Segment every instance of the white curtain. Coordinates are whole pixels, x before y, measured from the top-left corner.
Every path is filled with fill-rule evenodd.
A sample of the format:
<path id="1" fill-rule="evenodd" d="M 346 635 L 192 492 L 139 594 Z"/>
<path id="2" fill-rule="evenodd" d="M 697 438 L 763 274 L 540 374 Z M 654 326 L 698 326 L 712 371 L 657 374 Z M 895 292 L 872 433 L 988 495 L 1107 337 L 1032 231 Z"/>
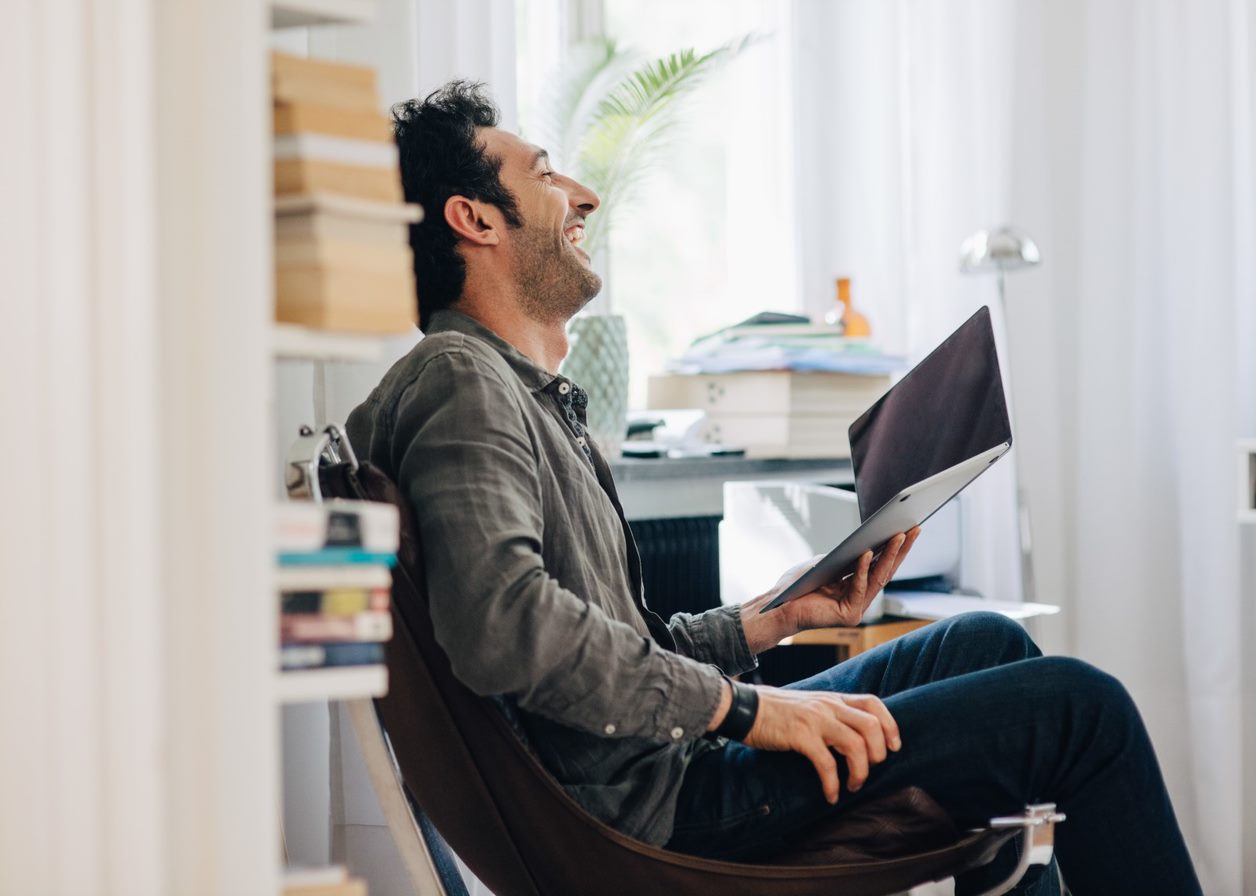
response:
<path id="1" fill-rule="evenodd" d="M 800 188 L 815 187 L 811 216 L 803 220 L 805 277 L 817 278 L 830 257 L 848 257 L 876 323 L 910 352 L 931 344 L 977 302 L 993 302 L 993 287 L 955 273 L 955 249 L 968 230 L 1010 221 L 1035 236 L 1044 253 L 1042 269 L 1008 277 L 1008 341 L 1020 470 L 1033 509 L 1038 595 L 1066 608 L 1041 634 L 1049 648 L 1077 654 L 1117 674 L 1132 691 L 1150 727 L 1186 835 L 1208 894 L 1256 893 L 1256 674 L 1241 650 L 1254 634 L 1251 544 L 1244 576 L 1235 518 L 1235 439 L 1256 433 L 1256 202 L 1252 68 L 1256 11 L 1251 0 L 1021 0 L 901 0 L 895 3 L 798 1 L 798 83 L 811 109 L 812 163 L 799 166 Z M 986 580 L 997 584 L 1015 573 L 997 558 L 1014 556 L 994 523 L 982 545 Z"/>
<path id="2" fill-rule="evenodd" d="M 1253 612 L 1240 584 L 1233 455 L 1236 437 L 1256 432 L 1253 306 L 1256 300 L 1252 66 L 1255 7 L 1251 2 L 1096 3 L 1083 18 L 1085 93 L 1080 97 L 1080 212 L 1062 250 L 1076 254 L 1076 288 L 1058 296 L 1061 339 L 1052 347 L 1062 369 L 1071 370 L 1065 432 L 1073 473 L 1064 480 L 1071 524 L 1076 652 L 1101 662 L 1128 682 L 1151 726 L 1208 893 L 1237 894 L 1256 891 L 1256 828 L 1242 816 L 1256 770 L 1256 744 L 1242 736 L 1252 725 L 1252 681 L 1244 694 L 1242 630 Z"/>
<path id="3" fill-rule="evenodd" d="M 794 19 L 796 180 L 803 288 L 813 316 L 828 310 L 833 273 L 840 270 L 852 274 L 854 302 L 869 313 L 875 338 L 917 360 L 983 304 L 993 306 L 997 332 L 1002 329 L 994 280 L 959 274 L 957 249 L 969 233 L 1007 220 L 1012 111 L 1008 70 L 1013 49 L 1004 38 L 1014 20 L 1014 8 L 1001 3 L 797 0 Z M 1021 596 L 1020 560 L 1015 518 L 1015 482 L 1025 431 L 1017 425 L 1015 450 L 964 493 L 963 585 L 995 599 L 1018 600 Z"/>

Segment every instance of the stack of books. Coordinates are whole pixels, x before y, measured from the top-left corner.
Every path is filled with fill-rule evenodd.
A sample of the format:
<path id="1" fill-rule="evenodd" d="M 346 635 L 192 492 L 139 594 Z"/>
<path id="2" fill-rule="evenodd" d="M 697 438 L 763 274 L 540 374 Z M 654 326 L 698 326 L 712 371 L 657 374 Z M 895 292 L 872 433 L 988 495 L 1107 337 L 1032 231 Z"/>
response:
<path id="1" fill-rule="evenodd" d="M 282 885 L 282 896 L 369 896 L 366 882 L 358 878 L 351 878 L 343 866 L 329 866 L 320 868 L 310 868 L 292 867 L 284 870 Z"/>
<path id="2" fill-rule="evenodd" d="M 397 510 L 391 504 L 334 500 L 323 502 L 283 502 L 276 507 L 277 583 L 279 594 L 280 666 L 284 671 L 363 666 L 384 663 L 384 643 L 393 636 L 390 606 L 391 568 L 395 563 L 399 526 Z"/>
<path id="3" fill-rule="evenodd" d="M 694 408 L 706 413 L 691 435 L 704 443 L 728 449 L 743 449 L 749 458 L 850 458 L 850 449 L 847 431 L 851 423 L 891 387 L 890 375 L 772 370 L 706 374 L 668 374 L 649 377 L 648 408 L 653 409 Z"/>
<path id="4" fill-rule="evenodd" d="M 845 338 L 839 328 L 785 315 L 765 313 L 696 341 L 685 354 L 669 363 L 669 373 L 649 378 L 648 401 L 649 409 L 701 409 L 706 416 L 688 436 L 709 445 L 743 450 L 749 458 L 848 458 L 850 454 L 848 426 L 890 387 L 892 373 L 905 367 L 903 358 L 885 353 L 867 339 Z"/>
<path id="5" fill-rule="evenodd" d="M 405 204 L 390 120 L 381 111 L 373 68 L 273 53 L 272 60 L 275 213 L 276 317 L 279 321 L 344 332 L 384 334 L 411 332 L 416 318 L 416 299 L 408 227 L 423 215 L 418 206 Z"/>

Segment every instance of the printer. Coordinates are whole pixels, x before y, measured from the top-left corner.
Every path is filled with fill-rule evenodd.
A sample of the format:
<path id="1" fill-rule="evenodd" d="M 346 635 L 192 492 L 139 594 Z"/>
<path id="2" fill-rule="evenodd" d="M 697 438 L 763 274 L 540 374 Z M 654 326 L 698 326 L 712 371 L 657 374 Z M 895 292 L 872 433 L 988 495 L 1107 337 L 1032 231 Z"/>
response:
<path id="1" fill-rule="evenodd" d="M 741 604 L 771 588 L 783 571 L 810 557 L 826 554 L 862 523 L 855 492 L 839 487 L 807 483 L 751 480 L 724 483 L 724 515 L 719 527 L 719 558 L 721 602 L 725 605 Z M 942 584 L 944 589 L 958 585 L 961 554 L 961 499 L 952 499 L 926 521 L 915 544 L 895 576 L 896 581 L 931 579 Z M 877 596 L 864 614 L 863 622 L 875 622 L 885 613 L 885 594 Z"/>

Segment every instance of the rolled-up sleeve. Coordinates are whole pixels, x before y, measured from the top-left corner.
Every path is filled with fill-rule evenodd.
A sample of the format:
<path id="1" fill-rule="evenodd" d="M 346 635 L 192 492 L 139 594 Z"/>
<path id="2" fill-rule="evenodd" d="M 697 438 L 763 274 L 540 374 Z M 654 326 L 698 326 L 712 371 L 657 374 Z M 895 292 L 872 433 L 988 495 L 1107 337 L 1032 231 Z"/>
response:
<path id="1" fill-rule="evenodd" d="M 563 586 L 546 571 L 541 552 L 545 524 L 536 443 L 513 392 L 493 367 L 470 351 L 453 349 L 431 357 L 400 396 L 394 422 L 394 467 L 418 517 L 434 631 L 458 678 L 478 695 L 511 695 L 522 708 L 583 731 L 604 736 L 637 736 L 672 743 L 702 735 L 715 710 L 722 690 L 719 671 L 702 658 L 719 656 L 733 635 L 729 623 L 695 622 L 686 627 L 688 642 L 708 645 L 685 656 L 669 651 Z"/>
<path id="2" fill-rule="evenodd" d="M 679 613 L 674 614 L 668 624 L 679 651 L 701 662 L 714 664 L 729 675 L 740 674 L 757 668 L 757 660 L 748 645 L 741 620 L 741 606 L 729 606 L 712 609 L 698 615 Z"/>

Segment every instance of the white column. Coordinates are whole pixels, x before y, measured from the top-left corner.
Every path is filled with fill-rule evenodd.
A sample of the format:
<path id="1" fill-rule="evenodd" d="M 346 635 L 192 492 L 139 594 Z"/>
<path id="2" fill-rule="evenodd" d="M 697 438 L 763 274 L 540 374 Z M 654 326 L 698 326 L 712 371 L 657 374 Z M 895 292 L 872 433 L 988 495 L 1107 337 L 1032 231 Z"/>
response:
<path id="1" fill-rule="evenodd" d="M 270 686 L 274 648 L 267 526 L 269 447 L 265 425 L 270 305 L 264 7 L 254 3 L 124 0 L 23 0 L 6 7 L 6 27 L 0 30 L 0 75 L 7 86 L 9 125 L 0 136 L 0 302 L 0 408 L 8 467 L 0 544 L 0 892 L 54 894 L 270 893 L 276 889 L 275 717 Z"/>
<path id="2" fill-rule="evenodd" d="M 270 685 L 275 661 L 274 599 L 271 593 L 269 507 L 274 493 L 268 406 L 271 390 L 270 113 L 266 50 L 268 6 L 255 0 L 161 0 L 155 4 L 157 35 L 157 146 L 160 380 L 160 471 L 165 614 L 167 883 L 168 893 L 274 893 L 279 852 L 276 714 Z"/>

